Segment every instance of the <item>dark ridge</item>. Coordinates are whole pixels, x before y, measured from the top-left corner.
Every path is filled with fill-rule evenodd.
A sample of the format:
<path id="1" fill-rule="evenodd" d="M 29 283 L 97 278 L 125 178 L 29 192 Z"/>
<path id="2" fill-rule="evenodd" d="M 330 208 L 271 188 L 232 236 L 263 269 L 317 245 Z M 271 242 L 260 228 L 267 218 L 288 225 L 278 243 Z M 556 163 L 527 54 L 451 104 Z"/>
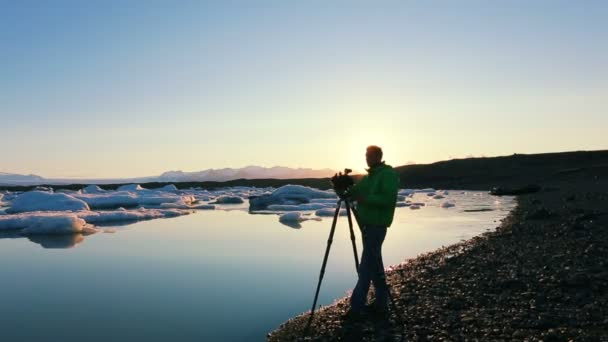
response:
<path id="1" fill-rule="evenodd" d="M 396 167 L 400 175 L 402 187 L 411 188 L 422 188 L 431 187 L 447 189 L 489 190 L 495 186 L 520 188 L 532 184 L 542 184 L 553 181 L 561 181 L 588 176 L 595 177 L 599 174 L 608 175 L 608 149 L 598 151 L 583 151 L 536 154 L 515 154 L 508 156 L 456 159 L 428 164 L 409 165 Z M 158 188 L 169 184 L 173 184 L 180 189 L 195 187 L 210 189 L 235 186 L 278 187 L 288 184 L 304 185 L 321 189 L 329 189 L 331 184 L 328 178 L 306 178 L 304 179 L 239 179 L 222 182 L 160 182 L 140 183 L 143 188 Z M 78 190 L 89 184 L 56 185 L 40 185 L 57 189 Z M 38 186 L 0 186 L 0 190 L 19 191 L 30 191 Z M 98 185 L 103 189 L 112 190 L 127 183 Z"/>

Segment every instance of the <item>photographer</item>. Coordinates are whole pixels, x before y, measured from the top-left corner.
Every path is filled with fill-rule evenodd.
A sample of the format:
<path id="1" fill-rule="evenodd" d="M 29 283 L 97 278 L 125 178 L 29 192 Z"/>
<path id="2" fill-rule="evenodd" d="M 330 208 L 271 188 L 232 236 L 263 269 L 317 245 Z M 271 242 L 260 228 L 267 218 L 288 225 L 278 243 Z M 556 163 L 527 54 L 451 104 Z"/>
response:
<path id="1" fill-rule="evenodd" d="M 358 280 L 351 297 L 351 307 L 346 317 L 356 319 L 363 313 L 371 281 L 373 282 L 376 294 L 375 304 L 370 308 L 377 314 L 387 314 L 389 294 L 384 271 L 381 250 L 388 228 L 392 222 L 396 204 L 399 185 L 399 177 L 392 167 L 385 164 L 382 160 L 383 151 L 379 146 L 367 146 L 366 155 L 366 161 L 369 168 L 366 176 L 349 190 L 349 196 L 356 201 L 363 243 L 363 250 L 359 268 Z"/>

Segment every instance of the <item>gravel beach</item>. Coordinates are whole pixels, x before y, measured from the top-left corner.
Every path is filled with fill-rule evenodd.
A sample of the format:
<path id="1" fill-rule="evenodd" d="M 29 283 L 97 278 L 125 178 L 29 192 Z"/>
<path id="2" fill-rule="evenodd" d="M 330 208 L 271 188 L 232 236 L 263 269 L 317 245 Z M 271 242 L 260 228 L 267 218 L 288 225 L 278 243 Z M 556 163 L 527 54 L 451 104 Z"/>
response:
<path id="1" fill-rule="evenodd" d="M 394 302 L 387 317 L 368 313 L 360 320 L 354 321 L 341 317 L 349 306 L 346 297 L 317 311 L 309 331 L 304 331 L 310 313 L 305 313 L 286 322 L 268 335 L 268 341 L 310 340 L 315 341 L 459 341 L 463 340 L 522 341 L 608 341 L 608 187 L 595 176 L 584 173 L 544 185 L 539 193 L 518 196 L 518 206 L 495 230 L 474 238 L 418 257 L 390 267 L 387 277 Z M 374 301 L 372 292 L 368 301 Z"/>

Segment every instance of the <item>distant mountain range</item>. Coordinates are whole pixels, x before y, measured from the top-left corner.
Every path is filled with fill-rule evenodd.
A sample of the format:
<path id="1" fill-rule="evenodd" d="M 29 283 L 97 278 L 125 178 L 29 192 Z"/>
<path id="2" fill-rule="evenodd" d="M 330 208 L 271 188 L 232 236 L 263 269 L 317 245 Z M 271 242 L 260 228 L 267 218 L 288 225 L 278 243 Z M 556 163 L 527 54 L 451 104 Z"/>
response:
<path id="1" fill-rule="evenodd" d="M 46 178 L 36 175 L 23 175 L 6 173 L 0 172 L 0 185 L 27 185 L 50 184 L 103 184 L 126 183 L 169 182 L 194 182 L 215 181 L 220 182 L 238 179 L 285 179 L 308 178 L 324 178 L 333 175 L 336 171 L 329 169 L 292 168 L 279 166 L 273 167 L 248 166 L 243 168 L 237 168 L 209 169 L 201 171 L 190 172 L 178 171 L 169 171 L 163 173 L 159 176 L 115 179 Z"/>

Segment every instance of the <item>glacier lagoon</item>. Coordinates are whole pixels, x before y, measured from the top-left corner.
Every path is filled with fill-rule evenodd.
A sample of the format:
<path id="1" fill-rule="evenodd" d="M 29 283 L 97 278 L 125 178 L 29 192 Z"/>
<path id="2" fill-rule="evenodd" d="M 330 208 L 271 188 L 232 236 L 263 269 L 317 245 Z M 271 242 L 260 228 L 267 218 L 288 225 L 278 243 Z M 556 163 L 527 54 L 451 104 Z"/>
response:
<path id="1" fill-rule="evenodd" d="M 0 271 L 2 275 L 0 320 L 2 340 L 36 341 L 40 340 L 87 341 L 127 340 L 156 341 L 176 340 L 185 341 L 215 340 L 246 341 L 264 340 L 267 333 L 286 320 L 310 308 L 331 223 L 331 216 L 289 225 L 282 224 L 275 214 L 249 214 L 245 204 L 226 205 L 180 217 L 138 222 L 130 225 L 110 224 L 94 235 L 30 236 L 26 238 L 5 232 L 0 237 Z M 442 207 L 443 203 L 423 192 L 412 194 L 411 203 L 423 203 L 418 211 L 406 206 L 397 208 L 393 225 L 389 229 L 383 249 L 385 265 L 393 265 L 415 256 L 480 234 L 496 227 L 515 205 L 513 197 L 496 198 L 481 192 L 450 191 L 444 195 L 455 207 Z M 331 304 L 335 299 L 345 296 L 355 283 L 356 277 L 346 217 L 340 217 L 319 299 L 321 305 Z M 356 232 L 359 254 L 361 250 L 360 235 Z"/>

